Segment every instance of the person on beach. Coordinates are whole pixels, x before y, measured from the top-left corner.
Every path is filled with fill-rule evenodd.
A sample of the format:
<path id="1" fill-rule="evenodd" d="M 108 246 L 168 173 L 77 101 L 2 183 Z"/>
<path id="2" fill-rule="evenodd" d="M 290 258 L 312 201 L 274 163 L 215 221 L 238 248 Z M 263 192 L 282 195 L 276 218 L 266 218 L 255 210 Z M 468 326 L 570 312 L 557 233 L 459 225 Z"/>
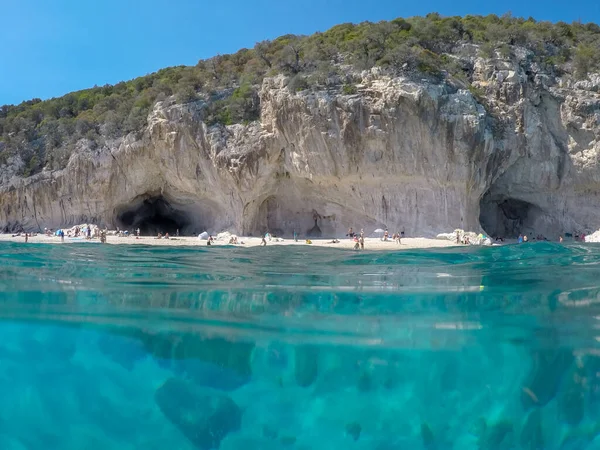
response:
<path id="1" fill-rule="evenodd" d="M 560 236 L 559 237 L 559 243 L 563 243 L 563 239 L 562 235 Z"/>
<path id="2" fill-rule="evenodd" d="M 177 229 L 176 232 L 176 237 L 179 237 L 179 229 Z"/>
<path id="3" fill-rule="evenodd" d="M 267 244 L 265 237 L 266 236 L 263 236 L 261 241 L 261 245 L 264 246 L 268 245 Z"/>
<path id="4" fill-rule="evenodd" d="M 136 237 L 139 237 L 140 235 L 140 231 L 139 226 L 136 230 Z"/>
<path id="5" fill-rule="evenodd" d="M 386 227 L 384 234 L 383 241 L 386 241 L 387 242 L 389 237 L 389 233 L 387 228 Z"/>
<path id="6" fill-rule="evenodd" d="M 164 239 L 170 239 L 169 233 L 167 233 L 169 232 L 165 233 Z"/>
<path id="7" fill-rule="evenodd" d="M 298 234 L 295 229 L 293 232 L 293 238 L 295 242 L 298 242 Z"/>
<path id="8" fill-rule="evenodd" d="M 28 241 L 28 237 L 29 237 L 28 233 L 25 233 L 25 243 L 29 242 Z"/>
<path id="9" fill-rule="evenodd" d="M 100 235 L 100 240 L 102 244 L 106 243 L 106 228 L 105 230 L 101 230 Z"/>
<path id="10" fill-rule="evenodd" d="M 353 238 L 354 244 L 355 242 L 354 246 L 354 250 L 358 250 L 360 246 L 359 240 L 357 236 L 354 236 Z"/>
<path id="11" fill-rule="evenodd" d="M 522 243 L 523 243 L 524 239 L 522 234 L 519 234 L 518 239 L 519 240 L 517 240 L 519 244 Z"/>
<path id="12" fill-rule="evenodd" d="M 86 237 L 89 241 L 91 238 L 91 226 L 87 225 L 87 237 Z M 61 232 L 64 238 L 64 231 L 63 233 L 61 229 Z"/>
<path id="13" fill-rule="evenodd" d="M 364 250 L 364 233 L 361 232 L 360 238 L 359 239 L 360 249 L 363 250 Z"/>
<path id="14" fill-rule="evenodd" d="M 350 227 L 346 236 L 352 239 L 353 238 L 355 234 L 354 235 L 353 229 L 354 228 Z"/>
<path id="15" fill-rule="evenodd" d="M 61 229 L 59 232 L 59 235 L 61 239 L 61 242 L 64 242 L 64 230 Z"/>

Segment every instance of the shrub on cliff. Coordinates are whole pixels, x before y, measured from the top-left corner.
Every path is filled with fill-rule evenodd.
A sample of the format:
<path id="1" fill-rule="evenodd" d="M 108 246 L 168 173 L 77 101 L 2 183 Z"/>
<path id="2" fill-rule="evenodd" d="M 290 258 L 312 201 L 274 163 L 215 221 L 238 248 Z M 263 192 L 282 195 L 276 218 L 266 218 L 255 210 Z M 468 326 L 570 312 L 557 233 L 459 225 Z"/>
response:
<path id="1" fill-rule="evenodd" d="M 580 79 L 585 79 L 592 70 L 597 70 L 600 64 L 600 52 L 599 47 L 585 44 L 580 44 L 576 49 L 574 55 L 573 63 L 575 71 L 575 75 Z"/>

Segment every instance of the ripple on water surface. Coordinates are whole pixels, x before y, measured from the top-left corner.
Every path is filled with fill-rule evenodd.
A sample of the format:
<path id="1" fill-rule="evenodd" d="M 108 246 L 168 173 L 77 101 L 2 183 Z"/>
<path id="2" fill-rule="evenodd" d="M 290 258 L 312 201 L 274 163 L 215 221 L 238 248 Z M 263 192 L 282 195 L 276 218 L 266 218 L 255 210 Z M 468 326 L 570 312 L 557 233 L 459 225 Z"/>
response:
<path id="1" fill-rule="evenodd" d="M 388 252 L 360 252 L 302 247 L 230 248 L 175 248 L 132 246 L 0 244 L 0 378 L 0 447 L 8 449 L 283 449 L 580 449 L 600 449 L 600 333 L 598 329 L 600 281 L 600 245 L 529 244 L 517 246 Z"/>

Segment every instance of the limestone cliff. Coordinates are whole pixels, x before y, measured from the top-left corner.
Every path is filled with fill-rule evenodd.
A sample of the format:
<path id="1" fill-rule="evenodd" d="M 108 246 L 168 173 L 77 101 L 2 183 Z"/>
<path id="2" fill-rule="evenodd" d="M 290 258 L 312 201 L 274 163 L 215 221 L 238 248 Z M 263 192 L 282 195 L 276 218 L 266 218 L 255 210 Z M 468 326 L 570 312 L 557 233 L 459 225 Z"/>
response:
<path id="1" fill-rule="evenodd" d="M 564 232 L 592 231 L 600 227 L 600 173 L 597 162 L 600 151 L 600 76 L 579 82 L 542 70 L 524 49 L 509 58 L 481 59 L 473 46 L 464 45 L 459 55 L 473 79 L 471 92 L 451 76 L 440 82 L 393 77 L 378 69 L 355 74 L 357 94 L 345 95 L 338 86 L 327 90 L 291 92 L 284 76 L 265 79 L 261 88 L 261 120 L 245 125 L 206 127 L 199 103 L 180 105 L 168 100 L 155 104 L 144 132 L 111 142 L 93 151 L 83 141 L 64 170 L 43 172 L 27 179 L 12 176 L 5 165 L 0 193 L 0 225 L 7 230 L 23 228 L 29 230 L 91 222 L 124 228 L 142 227 L 146 232 L 179 227 L 184 234 L 226 229 L 243 234 L 273 233 L 290 237 L 294 229 L 301 234 L 343 235 L 348 226 L 372 231 L 380 226 L 412 235 L 428 235 L 457 228 L 483 230 L 492 235 L 513 236 L 521 231 L 552 236 Z"/>

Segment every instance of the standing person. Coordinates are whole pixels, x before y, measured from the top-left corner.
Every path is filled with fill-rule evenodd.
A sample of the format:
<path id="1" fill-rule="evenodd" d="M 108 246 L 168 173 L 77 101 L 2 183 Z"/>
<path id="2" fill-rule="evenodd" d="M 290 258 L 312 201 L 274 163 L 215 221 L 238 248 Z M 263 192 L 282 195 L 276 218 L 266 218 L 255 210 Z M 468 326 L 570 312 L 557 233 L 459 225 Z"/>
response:
<path id="1" fill-rule="evenodd" d="M 295 242 L 298 242 L 298 234 L 295 229 L 293 232 L 293 237 Z"/>
<path id="2" fill-rule="evenodd" d="M 265 237 L 266 236 L 263 236 L 261 241 L 261 245 L 264 246 L 268 245 L 267 244 Z"/>
<path id="3" fill-rule="evenodd" d="M 61 239 L 61 242 L 64 242 L 64 231 L 62 228 L 59 232 L 59 235 Z"/>
<path id="4" fill-rule="evenodd" d="M 388 241 L 389 235 L 388 229 L 386 227 L 384 234 L 384 239 L 382 240 L 387 241 Z"/>
<path id="5" fill-rule="evenodd" d="M 91 239 L 91 226 L 87 225 L 87 238 L 88 240 Z M 64 238 L 64 231 L 63 233 L 61 229 L 61 232 Z"/>
<path id="6" fill-rule="evenodd" d="M 28 241 L 28 237 L 29 237 L 28 233 L 25 233 L 25 243 L 29 242 Z"/>
<path id="7" fill-rule="evenodd" d="M 364 250 L 364 233 L 361 232 L 359 240 L 360 245 L 360 249 L 363 250 Z"/>
<path id="8" fill-rule="evenodd" d="M 140 235 L 140 231 L 139 226 L 136 231 L 136 236 L 139 237 Z"/>
<path id="9" fill-rule="evenodd" d="M 176 237 L 179 237 L 179 229 L 177 229 L 176 232 Z"/>

